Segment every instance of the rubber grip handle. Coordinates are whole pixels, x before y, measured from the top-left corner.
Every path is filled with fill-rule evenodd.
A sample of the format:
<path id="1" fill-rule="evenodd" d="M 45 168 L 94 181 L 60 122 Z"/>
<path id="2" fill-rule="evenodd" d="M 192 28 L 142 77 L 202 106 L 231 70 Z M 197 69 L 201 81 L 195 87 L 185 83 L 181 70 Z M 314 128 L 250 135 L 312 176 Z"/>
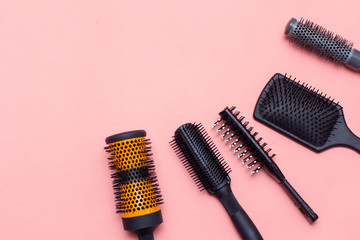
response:
<path id="1" fill-rule="evenodd" d="M 283 179 L 281 183 L 280 184 L 284 189 L 287 193 L 294 203 L 299 209 L 306 218 L 311 223 L 318 219 L 318 216 L 311 208 L 302 198 L 297 192 L 286 179 Z"/>
<path id="2" fill-rule="evenodd" d="M 225 208 L 232 220 L 232 221 L 243 240 L 261 240 L 263 239 L 261 235 L 255 225 L 247 214 L 237 201 L 230 188 L 229 186 L 229 191 L 227 191 L 219 196 L 218 194 L 219 199 Z"/>

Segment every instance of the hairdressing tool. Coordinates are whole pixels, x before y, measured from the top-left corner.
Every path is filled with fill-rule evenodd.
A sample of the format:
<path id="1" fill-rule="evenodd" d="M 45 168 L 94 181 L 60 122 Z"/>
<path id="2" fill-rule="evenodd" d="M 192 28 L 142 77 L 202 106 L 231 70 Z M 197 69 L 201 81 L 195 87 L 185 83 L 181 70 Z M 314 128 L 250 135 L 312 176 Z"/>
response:
<path id="1" fill-rule="evenodd" d="M 243 239 L 252 240 L 262 239 L 261 235 L 254 224 L 240 205 L 233 194 L 230 185 L 230 178 L 228 174 L 231 171 L 202 126 L 201 124 L 194 124 L 188 123 L 181 126 L 176 130 L 173 141 L 170 142 L 172 147 L 201 191 L 205 189 L 211 194 L 216 196 L 223 205 L 230 216 L 236 228 Z"/>
<path id="2" fill-rule="evenodd" d="M 257 102 L 254 113 L 255 118 L 263 123 L 308 147 L 318 152 L 334 146 L 344 146 L 349 147 L 360 153 L 360 138 L 350 131 L 345 121 L 342 107 L 332 99 L 318 90 L 304 83 L 302 84 L 286 76 L 277 73 L 270 80 L 263 90 Z"/>
<path id="3" fill-rule="evenodd" d="M 153 240 L 153 232 L 156 227 L 163 222 L 161 211 L 159 206 L 162 202 L 160 191 L 155 173 L 155 169 L 149 144 L 149 140 L 145 139 L 146 133 L 144 130 L 136 130 L 117 134 L 109 137 L 105 140 L 108 145 L 105 149 L 111 154 L 109 166 L 113 171 L 112 177 L 115 196 L 117 213 L 121 213 L 124 230 L 136 232 L 139 240 Z"/>
<path id="4" fill-rule="evenodd" d="M 334 35 L 334 33 L 308 20 L 300 19 L 302 20 L 298 21 L 293 17 L 288 23 L 285 30 L 285 34 L 290 37 L 290 41 L 302 48 L 314 53 L 336 64 L 344 64 L 351 68 L 355 70 L 360 70 L 360 51 L 353 48 L 352 49 L 353 43 L 338 35 Z"/>
<path id="5" fill-rule="evenodd" d="M 253 169 L 251 175 L 255 174 L 264 167 L 271 176 L 280 184 L 302 213 L 308 220 L 311 223 L 318 219 L 318 216 L 302 198 L 290 184 L 274 161 L 272 160 L 276 153 L 269 155 L 272 148 L 264 149 L 268 145 L 267 141 L 262 143 L 263 137 L 256 138 L 258 132 L 252 132 L 254 128 L 253 126 L 248 127 L 250 121 L 244 121 L 245 117 L 241 116 L 238 118 L 240 111 L 234 111 L 236 107 L 234 106 L 230 108 L 227 107 L 219 113 L 220 117 L 212 126 L 214 129 L 219 123 L 223 124 L 217 129 L 217 133 L 221 134 L 221 138 L 225 140 L 225 143 L 230 143 L 230 149 L 234 149 L 234 154 L 238 154 L 238 159 L 242 159 L 242 165 L 251 160 L 253 160 L 247 164 L 247 169 L 249 170 Z"/>

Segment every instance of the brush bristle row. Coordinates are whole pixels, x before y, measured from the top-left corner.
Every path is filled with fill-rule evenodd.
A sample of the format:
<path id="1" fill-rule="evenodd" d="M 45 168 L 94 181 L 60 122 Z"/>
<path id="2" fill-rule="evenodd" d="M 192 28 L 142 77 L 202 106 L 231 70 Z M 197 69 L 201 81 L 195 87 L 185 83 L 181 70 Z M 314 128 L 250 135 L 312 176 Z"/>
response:
<path id="1" fill-rule="evenodd" d="M 344 63 L 348 58 L 351 52 L 353 43 L 346 39 L 329 31 L 322 27 L 308 20 L 301 19 L 298 23 L 294 31 L 290 36 L 290 42 L 291 42 L 308 51 L 316 54 L 336 64 Z"/>
<path id="2" fill-rule="evenodd" d="M 221 127 L 217 129 L 217 133 L 221 135 L 222 139 L 224 139 L 226 144 L 230 142 L 230 149 L 234 149 L 232 153 L 237 154 L 238 159 L 242 159 L 242 164 L 249 162 L 247 165 L 247 170 L 252 170 L 251 175 L 257 173 L 267 162 L 272 161 L 272 158 L 277 154 L 269 155 L 271 148 L 265 149 L 268 144 L 267 142 L 262 142 L 263 138 L 258 136 L 257 138 L 258 132 L 254 131 L 254 126 L 249 126 L 249 121 L 244 121 L 245 116 L 239 116 L 240 111 L 234 111 L 236 107 L 234 106 L 230 108 L 225 108 L 220 114 L 221 118 L 216 121 L 212 126 L 214 129 L 218 124 L 222 123 Z M 225 137 L 229 135 L 226 139 Z"/>
<path id="3" fill-rule="evenodd" d="M 213 192 L 222 187 L 228 180 L 228 174 L 231 170 L 210 138 L 201 124 L 193 124 L 189 123 L 183 125 L 176 130 L 173 141 L 170 142 L 170 144 L 181 161 L 200 190 L 201 191 L 205 189 L 211 192 Z"/>
<path id="4" fill-rule="evenodd" d="M 331 98 L 307 84 L 293 80 L 289 77 L 277 73 L 272 79 L 267 88 L 264 95 L 259 99 L 259 110 L 261 117 L 283 129 L 316 146 L 322 146 L 327 142 L 340 116 L 341 107 Z"/>

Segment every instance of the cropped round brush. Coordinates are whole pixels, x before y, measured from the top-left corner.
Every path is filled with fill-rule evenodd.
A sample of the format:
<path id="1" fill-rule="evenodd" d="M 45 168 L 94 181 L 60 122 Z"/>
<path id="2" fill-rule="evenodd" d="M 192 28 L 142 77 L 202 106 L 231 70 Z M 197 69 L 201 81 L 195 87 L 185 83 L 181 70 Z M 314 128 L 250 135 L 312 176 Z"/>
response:
<path id="1" fill-rule="evenodd" d="M 350 131 L 346 123 L 343 112 L 342 107 L 332 99 L 326 95 L 305 83 L 301 83 L 281 74 L 277 73 L 270 80 L 265 87 L 260 95 L 255 108 L 254 114 L 254 118 L 317 152 L 319 152 L 334 146 L 344 146 L 349 147 L 360 153 L 360 138 Z"/>
<path id="2" fill-rule="evenodd" d="M 109 165 L 110 169 L 114 171 L 112 174 L 117 213 L 121 213 L 124 230 L 135 232 L 138 236 L 139 240 L 153 240 L 153 232 L 156 227 L 163 222 L 161 211 L 159 206 L 162 202 L 160 191 L 155 173 L 155 168 L 150 151 L 149 140 L 145 138 L 146 132 L 142 130 L 138 130 L 117 134 L 109 137 L 105 140 L 108 145 L 105 149 L 111 154 Z"/>
<path id="3" fill-rule="evenodd" d="M 344 64 L 351 68 L 355 70 L 360 70 L 360 51 L 352 48 L 353 43 L 338 35 L 336 35 L 332 32 L 308 20 L 300 19 L 302 20 L 298 21 L 293 17 L 288 23 L 285 30 L 285 34 L 290 37 L 290 42 L 295 44 L 304 49 L 314 53 L 336 64 Z"/>
<path id="4" fill-rule="evenodd" d="M 172 147 L 201 191 L 205 189 L 211 194 L 216 196 L 226 209 L 241 237 L 247 240 L 258 240 L 262 238 L 259 232 L 254 224 L 235 198 L 230 187 L 230 178 L 228 174 L 230 170 L 226 163 L 205 131 L 201 124 L 194 124 L 188 123 L 179 127 L 175 132 L 174 139 L 171 143 Z"/>

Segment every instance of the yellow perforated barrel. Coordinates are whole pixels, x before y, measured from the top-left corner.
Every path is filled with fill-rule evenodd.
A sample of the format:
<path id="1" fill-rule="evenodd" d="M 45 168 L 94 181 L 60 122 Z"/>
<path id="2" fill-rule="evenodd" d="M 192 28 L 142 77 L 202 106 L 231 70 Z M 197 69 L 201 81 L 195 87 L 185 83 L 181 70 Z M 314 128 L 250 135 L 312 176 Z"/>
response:
<path id="1" fill-rule="evenodd" d="M 120 212 L 123 218 L 128 218 L 141 216 L 159 211 L 160 209 L 158 205 L 161 203 L 159 192 L 156 181 L 156 177 L 153 170 L 154 166 L 150 157 L 148 142 L 145 138 L 145 131 L 139 130 L 120 134 L 114 135 L 105 139 L 108 145 L 107 150 L 111 155 L 111 165 L 115 172 L 113 175 L 114 181 L 115 196 L 118 202 L 117 205 L 118 212 Z"/>
<path id="2" fill-rule="evenodd" d="M 146 149 L 145 136 L 136 138 L 120 141 L 109 144 L 109 149 L 111 153 L 116 169 L 127 177 L 120 186 L 121 207 L 122 209 L 121 213 L 124 218 L 140 216 L 158 211 L 159 209 L 156 196 L 150 179 L 146 176 L 139 174 L 136 169 L 148 167 L 148 163 Z"/>

